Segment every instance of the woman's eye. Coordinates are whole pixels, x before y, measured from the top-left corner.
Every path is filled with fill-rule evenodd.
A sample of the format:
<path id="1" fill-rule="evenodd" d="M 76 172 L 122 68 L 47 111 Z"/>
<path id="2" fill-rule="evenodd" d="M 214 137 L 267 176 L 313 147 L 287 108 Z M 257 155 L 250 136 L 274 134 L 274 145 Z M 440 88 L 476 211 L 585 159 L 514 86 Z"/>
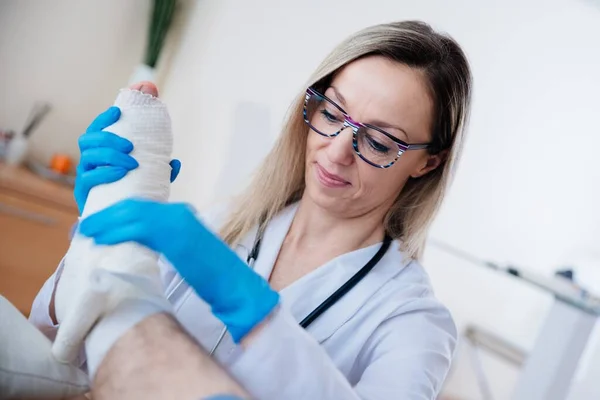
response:
<path id="1" fill-rule="evenodd" d="M 340 120 L 334 115 L 327 110 L 326 109 L 322 109 L 324 110 L 321 110 L 321 113 L 326 120 L 331 123 L 340 122 Z"/>
<path id="2" fill-rule="evenodd" d="M 372 137 L 367 135 L 366 138 L 367 142 L 371 148 L 377 152 L 382 153 L 386 153 L 391 149 L 385 145 L 378 142 Z"/>

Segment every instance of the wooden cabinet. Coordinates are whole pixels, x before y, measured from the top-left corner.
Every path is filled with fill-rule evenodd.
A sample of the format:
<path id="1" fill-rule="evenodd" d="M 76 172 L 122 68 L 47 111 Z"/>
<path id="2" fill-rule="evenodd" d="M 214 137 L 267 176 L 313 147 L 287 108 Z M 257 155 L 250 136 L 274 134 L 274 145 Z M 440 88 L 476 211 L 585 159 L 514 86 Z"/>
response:
<path id="1" fill-rule="evenodd" d="M 0 294 L 7 298 L 24 314 L 28 316 L 33 299 L 45 281 L 52 273 L 68 249 L 70 231 L 78 216 L 78 212 L 73 196 L 73 191 L 71 187 L 46 180 L 25 169 L 10 167 L 0 164 Z"/>

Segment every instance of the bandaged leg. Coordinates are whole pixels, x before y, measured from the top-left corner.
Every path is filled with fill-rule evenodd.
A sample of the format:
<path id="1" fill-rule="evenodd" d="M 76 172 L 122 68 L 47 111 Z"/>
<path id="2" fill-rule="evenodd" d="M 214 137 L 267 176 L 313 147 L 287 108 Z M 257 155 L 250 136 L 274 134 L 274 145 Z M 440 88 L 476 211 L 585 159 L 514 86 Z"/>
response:
<path id="1" fill-rule="evenodd" d="M 157 254 L 137 244 L 129 243 L 113 246 L 96 246 L 91 239 L 75 234 L 65 258 L 63 270 L 55 292 L 55 308 L 57 319 L 60 324 L 52 350 L 58 360 L 68 362 L 74 360 L 87 334 L 100 317 L 110 312 L 126 300 L 148 296 L 155 302 L 162 297 L 162 288 L 157 261 Z M 120 121 L 105 129 L 131 141 L 135 147 L 131 154 L 139 162 L 139 167 L 131 171 L 119 181 L 109 184 L 97 186 L 90 191 L 82 214 L 84 218 L 126 198 L 139 197 L 162 201 L 168 201 L 170 183 L 172 140 L 170 119 L 165 105 L 156 97 L 136 90 L 123 89 L 114 103 L 121 111 Z M 129 277 L 143 285 L 131 284 Z"/>

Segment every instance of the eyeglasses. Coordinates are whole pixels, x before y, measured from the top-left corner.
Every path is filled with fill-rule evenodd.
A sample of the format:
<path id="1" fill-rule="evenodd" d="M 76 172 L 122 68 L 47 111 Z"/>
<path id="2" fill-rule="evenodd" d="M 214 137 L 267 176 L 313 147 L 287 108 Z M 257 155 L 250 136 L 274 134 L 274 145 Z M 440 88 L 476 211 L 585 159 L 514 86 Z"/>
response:
<path id="1" fill-rule="evenodd" d="M 408 144 L 392 135 L 377 127 L 369 124 L 363 124 L 355 121 L 338 105 L 330 99 L 312 88 L 307 88 L 303 113 L 306 124 L 314 131 L 323 136 L 331 138 L 338 136 L 345 128 L 352 127 L 353 135 L 353 148 L 357 155 L 367 163 L 377 168 L 390 168 L 406 150 L 428 149 L 431 144 Z"/>

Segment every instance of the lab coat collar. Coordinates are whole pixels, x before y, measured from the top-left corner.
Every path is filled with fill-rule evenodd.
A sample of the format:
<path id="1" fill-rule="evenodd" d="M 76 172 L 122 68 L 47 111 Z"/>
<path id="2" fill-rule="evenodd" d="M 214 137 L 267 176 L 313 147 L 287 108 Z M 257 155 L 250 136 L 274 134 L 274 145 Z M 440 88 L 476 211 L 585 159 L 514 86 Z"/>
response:
<path id="1" fill-rule="evenodd" d="M 289 310 L 297 321 L 301 321 L 370 260 L 382 244 L 380 243 L 341 255 L 299 279 L 281 291 L 282 305 Z M 398 241 L 393 241 L 385 255 L 367 276 L 348 293 L 308 327 L 308 331 L 320 342 L 325 340 L 347 321 L 384 285 L 391 279 L 402 271 L 409 261 L 400 250 Z M 286 235 L 291 225 L 298 207 L 298 202 L 284 209 L 268 224 L 263 237 L 260 253 L 254 268 L 256 272 L 268 280 Z M 246 236 L 239 246 L 244 250 L 240 253 L 248 254 L 253 246 L 257 229 Z"/>
<path id="2" fill-rule="evenodd" d="M 254 269 L 259 274 L 268 280 L 278 256 L 284 240 L 294 219 L 299 203 L 294 203 L 283 210 L 270 221 L 265 230 L 261 244 L 260 253 L 256 261 Z M 256 232 L 252 238 L 251 250 L 253 246 Z"/>
<path id="3" fill-rule="evenodd" d="M 298 322 L 302 320 L 357 272 L 375 255 L 381 245 L 379 243 L 371 246 L 341 255 L 301 278 L 281 291 L 284 307 L 288 308 Z M 408 263 L 403 258 L 397 242 L 394 241 L 384 256 L 370 272 L 353 288 L 342 298 L 310 325 L 307 329 L 319 342 L 323 342 L 345 323 L 349 320 L 391 279 L 400 273 Z"/>

